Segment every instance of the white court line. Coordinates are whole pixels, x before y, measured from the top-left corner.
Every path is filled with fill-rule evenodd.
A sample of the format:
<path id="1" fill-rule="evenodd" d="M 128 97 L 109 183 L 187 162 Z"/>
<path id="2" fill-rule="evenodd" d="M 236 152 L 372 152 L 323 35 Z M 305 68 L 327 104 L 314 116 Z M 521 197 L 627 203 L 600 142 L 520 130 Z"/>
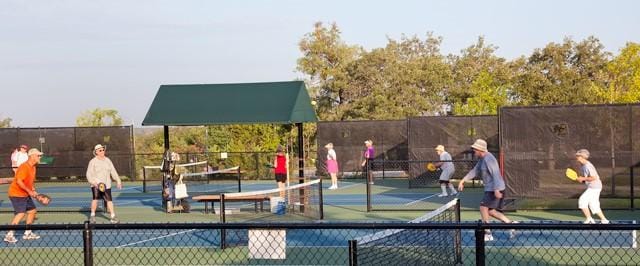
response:
<path id="1" fill-rule="evenodd" d="M 127 200 L 123 203 L 122 201 L 114 201 L 114 205 L 119 206 L 123 205 L 139 203 L 149 201 L 156 201 L 157 199 L 153 198 L 155 199 L 134 200 Z"/>
<path id="2" fill-rule="evenodd" d="M 404 205 L 407 206 L 408 206 L 421 201 L 431 198 L 439 194 L 433 194 L 433 195 L 419 199 L 406 204 Z"/>
<path id="3" fill-rule="evenodd" d="M 115 248 L 120 248 L 138 244 L 156 240 L 159 239 L 175 236 L 175 235 L 187 233 L 197 230 L 198 229 L 191 229 L 189 230 L 178 232 L 163 236 L 152 238 L 145 240 L 135 242 L 123 245 L 118 246 Z"/>

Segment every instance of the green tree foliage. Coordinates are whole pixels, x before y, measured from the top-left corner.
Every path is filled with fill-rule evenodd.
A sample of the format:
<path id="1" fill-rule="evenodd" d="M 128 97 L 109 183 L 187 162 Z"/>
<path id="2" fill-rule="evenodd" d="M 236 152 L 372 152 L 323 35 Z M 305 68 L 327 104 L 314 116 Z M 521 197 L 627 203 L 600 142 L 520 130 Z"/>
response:
<path id="1" fill-rule="evenodd" d="M 313 98 L 317 101 L 317 110 L 321 119 L 326 120 L 333 120 L 340 119 L 342 110 L 350 104 L 351 99 L 347 97 L 348 81 L 346 69 L 359 55 L 361 48 L 356 46 L 350 46 L 344 43 L 340 37 L 340 32 L 336 24 L 332 24 L 329 28 L 324 27 L 321 23 L 316 23 L 312 32 L 305 35 L 299 44 L 300 50 L 304 56 L 298 59 L 298 70 L 308 75 L 307 85 Z"/>
<path id="2" fill-rule="evenodd" d="M 606 68 L 610 55 L 596 37 L 590 37 L 580 42 L 576 42 L 569 38 L 565 38 L 563 43 L 549 43 L 545 48 L 536 49 L 516 73 L 515 84 L 514 88 L 518 96 L 519 104 L 526 105 L 537 105 L 598 103 L 599 99 L 593 91 L 594 87 L 601 88 L 606 87 Z"/>
<path id="3" fill-rule="evenodd" d="M 449 68 L 440 52 L 441 38 L 428 34 L 425 40 L 415 37 L 402 36 L 400 40 L 389 39 L 386 47 L 362 53 L 359 59 L 352 62 L 348 69 L 349 79 L 349 87 L 350 105 L 344 106 L 349 110 L 343 110 L 341 120 L 354 119 L 399 119 L 411 116 L 434 114 L 441 110 L 444 98 L 441 92 L 451 82 L 451 74 Z"/>
<path id="4" fill-rule="evenodd" d="M 111 109 L 107 109 L 97 108 L 90 110 L 84 111 L 76 120 L 77 127 L 78 126 L 96 127 L 101 126 L 119 126 L 123 125 L 123 119 L 119 115 L 117 110 Z"/>
<path id="5" fill-rule="evenodd" d="M 640 102 L 640 44 L 636 43 L 627 43 L 625 47 L 621 50 L 620 54 L 608 63 L 606 67 L 609 77 L 609 82 L 607 86 L 603 87 L 594 86 L 594 90 L 597 96 L 601 98 L 603 103 L 629 103 Z"/>
<path id="6" fill-rule="evenodd" d="M 453 106 L 453 113 L 457 115 L 469 115 L 496 114 L 498 106 L 510 104 L 508 100 L 513 93 L 511 89 L 511 82 L 513 74 L 513 67 L 516 63 L 510 65 L 506 60 L 495 55 L 497 47 L 486 43 L 483 37 L 479 37 L 476 43 L 462 50 L 460 55 L 449 55 L 449 61 L 453 75 L 453 82 L 449 88 L 444 92 L 447 97 L 448 104 Z"/>
<path id="7" fill-rule="evenodd" d="M 0 122 L 0 128 L 7 128 L 11 127 L 11 125 L 12 119 L 8 117 L 7 118 L 1 119 Z"/>
<path id="8" fill-rule="evenodd" d="M 497 114 L 498 108 L 509 104 L 508 92 L 506 86 L 497 81 L 497 79 L 488 72 L 485 71 L 480 73 L 473 81 L 468 88 L 468 95 L 471 95 L 463 102 L 457 102 L 453 104 L 453 113 L 460 115 L 472 115 Z"/>
<path id="9" fill-rule="evenodd" d="M 318 101 L 317 111 L 321 120 L 378 119 L 397 119 L 411 116 L 437 113 L 444 102 L 444 96 L 439 92 L 450 83 L 451 76 L 449 68 L 440 52 L 441 38 L 428 34 L 425 40 L 414 37 L 403 36 L 400 40 L 389 39 L 387 45 L 383 48 L 374 49 L 368 52 L 357 46 L 349 46 L 340 39 L 340 31 L 334 23 L 327 29 L 321 23 L 317 23 L 313 31 L 305 36 L 299 46 L 304 56 L 298 60 L 298 70 L 307 75 L 308 88 Z"/>

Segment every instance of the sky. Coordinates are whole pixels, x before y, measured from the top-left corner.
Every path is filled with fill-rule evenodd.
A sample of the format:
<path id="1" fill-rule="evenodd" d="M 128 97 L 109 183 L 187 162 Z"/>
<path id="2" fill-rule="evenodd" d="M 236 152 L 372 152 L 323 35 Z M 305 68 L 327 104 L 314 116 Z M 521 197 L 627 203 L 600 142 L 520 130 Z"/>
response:
<path id="1" fill-rule="evenodd" d="M 306 1 L 299 0 L 167 1 L 136 0 L 130 1 L 32 0 L 28 1 L 0 0 L 0 119 L 10 117 L 14 127 L 60 127 L 75 126 L 77 117 L 85 111 L 97 108 L 116 109 L 127 124 L 140 125 L 160 85 L 170 84 L 232 83 L 286 81 L 305 78 L 303 74 L 296 71 L 296 60 L 302 56 L 298 48 L 299 41 L 312 30 L 315 22 L 336 23 L 342 32 L 341 37 L 348 44 L 361 46 L 368 50 L 386 46 L 388 38 L 398 39 L 403 35 L 425 38 L 428 32 L 443 38 L 442 53 L 455 54 L 476 42 L 479 36 L 484 36 L 487 43 L 497 46 L 496 55 L 509 59 L 530 55 L 533 50 L 552 42 L 562 42 L 567 35 L 578 41 L 590 36 L 598 37 L 607 50 L 615 54 L 628 42 L 640 42 L 640 1 L 556 1 L 546 0 L 508 1 L 487 0 L 479 1 L 326 0 Z"/>

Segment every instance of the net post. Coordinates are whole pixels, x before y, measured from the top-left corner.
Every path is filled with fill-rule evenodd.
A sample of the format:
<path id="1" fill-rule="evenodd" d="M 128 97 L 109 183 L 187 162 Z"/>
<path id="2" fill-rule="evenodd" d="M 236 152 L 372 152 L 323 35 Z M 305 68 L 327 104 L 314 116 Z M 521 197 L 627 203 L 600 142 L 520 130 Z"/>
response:
<path id="1" fill-rule="evenodd" d="M 93 264 L 93 259 L 92 238 L 92 229 L 89 221 L 85 221 L 84 223 L 83 238 L 83 243 L 84 265 L 87 266 L 92 266 Z"/>
<path id="2" fill-rule="evenodd" d="M 455 244 L 454 242 L 455 248 L 456 264 L 462 264 L 462 242 L 461 229 L 455 229 Z M 461 202 L 459 198 L 456 198 L 455 213 L 455 221 L 459 226 L 461 219 Z"/>
<path id="3" fill-rule="evenodd" d="M 323 183 L 322 181 L 323 179 L 321 175 L 319 178 L 319 193 L 319 204 L 320 220 L 322 220 L 324 219 L 323 202 Z"/>
<path id="4" fill-rule="evenodd" d="M 146 169 L 147 168 L 143 167 L 143 172 L 142 170 L 143 178 L 143 193 L 146 193 L 147 192 L 146 185 Z"/>
<path id="5" fill-rule="evenodd" d="M 483 224 L 481 220 L 478 220 L 477 226 L 475 230 L 475 239 L 476 251 L 475 249 L 476 255 L 476 265 L 480 266 L 484 266 L 485 264 L 485 245 L 484 238 L 485 232 Z"/>
<path id="6" fill-rule="evenodd" d="M 372 181 L 370 177 L 370 160 L 366 160 L 365 163 L 366 163 L 365 168 L 365 174 L 366 190 L 367 212 L 371 212 L 372 208 L 371 195 L 372 191 L 371 185 Z"/>
<path id="7" fill-rule="evenodd" d="M 237 178 L 238 188 L 238 192 L 241 192 L 241 168 L 242 167 L 238 166 L 237 171 Z"/>
<path id="8" fill-rule="evenodd" d="M 226 223 L 225 208 L 225 194 L 221 192 L 220 197 L 220 209 L 219 213 L 220 217 L 220 223 L 222 224 Z M 222 228 L 221 230 L 220 228 L 220 247 L 221 249 L 225 249 L 226 245 L 226 230 Z M 215 212 L 215 208 L 212 202 L 212 208 Z"/>
<path id="9" fill-rule="evenodd" d="M 349 253 L 349 266 L 356 266 L 358 265 L 357 260 L 357 240 L 350 240 L 348 241 Z"/>

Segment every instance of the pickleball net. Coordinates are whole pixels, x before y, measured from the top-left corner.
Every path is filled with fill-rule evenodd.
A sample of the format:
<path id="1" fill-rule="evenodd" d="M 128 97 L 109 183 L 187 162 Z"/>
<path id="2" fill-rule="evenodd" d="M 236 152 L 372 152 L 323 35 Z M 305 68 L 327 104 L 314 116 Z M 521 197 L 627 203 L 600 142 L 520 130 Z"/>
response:
<path id="1" fill-rule="evenodd" d="M 183 177 L 183 181 L 187 186 L 188 191 L 194 193 L 214 193 L 237 192 L 241 191 L 241 186 L 242 172 L 238 166 L 229 168 L 212 170 L 208 168 L 208 161 L 203 161 L 194 163 L 178 164 L 177 168 Z M 162 186 L 163 174 L 161 170 L 161 166 L 143 166 L 143 192 L 158 192 L 162 191 Z"/>
<path id="2" fill-rule="evenodd" d="M 395 265 L 400 262 L 406 265 L 454 265 L 461 262 L 461 239 L 460 230 L 442 229 L 387 229 L 355 239 L 356 244 L 355 255 L 359 265 Z M 412 223 L 460 223 L 460 208 L 459 199 L 454 199 L 437 209 L 409 222 Z"/>

